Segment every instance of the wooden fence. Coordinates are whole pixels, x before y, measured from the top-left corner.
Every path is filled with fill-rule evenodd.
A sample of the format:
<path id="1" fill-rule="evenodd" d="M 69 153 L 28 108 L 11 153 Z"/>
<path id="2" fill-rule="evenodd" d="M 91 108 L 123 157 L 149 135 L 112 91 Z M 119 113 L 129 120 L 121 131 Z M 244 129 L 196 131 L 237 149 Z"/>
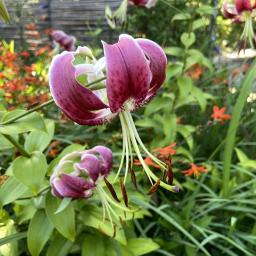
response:
<path id="1" fill-rule="evenodd" d="M 104 39 L 111 40 L 114 32 L 109 29 L 105 19 L 105 9 L 106 5 L 116 8 L 120 4 L 121 0 L 42 0 L 5 0 L 6 5 L 11 17 L 11 24 L 5 24 L 0 21 L 0 39 L 11 40 L 15 40 L 15 43 L 22 44 L 27 43 L 30 45 L 43 45 L 50 42 L 50 38 L 47 34 L 48 29 L 59 29 L 64 31 L 68 34 L 73 35 L 78 39 L 78 42 L 84 43 L 90 41 L 93 35 L 101 32 Z"/>

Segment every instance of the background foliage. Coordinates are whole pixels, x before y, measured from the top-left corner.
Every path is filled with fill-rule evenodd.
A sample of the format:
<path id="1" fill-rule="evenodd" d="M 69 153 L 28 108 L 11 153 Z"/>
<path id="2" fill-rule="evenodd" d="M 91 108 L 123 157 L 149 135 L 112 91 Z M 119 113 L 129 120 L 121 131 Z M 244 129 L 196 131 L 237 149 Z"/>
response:
<path id="1" fill-rule="evenodd" d="M 0 193 L 1 218 L 0 233 L 0 254 L 5 256 L 20 255 L 97 255 L 186 255 L 254 255 L 256 250 L 255 191 L 256 186 L 255 173 L 256 160 L 255 155 L 255 85 L 256 67 L 250 59 L 229 60 L 218 55 L 221 51 L 226 51 L 234 47 L 237 33 L 241 31 L 241 26 L 233 26 L 218 16 L 219 8 L 211 1 L 172 1 L 164 0 L 158 2 L 155 8 L 149 9 L 133 7 L 129 8 L 127 25 L 118 28 L 118 32 L 127 32 L 132 35 L 150 38 L 163 46 L 168 57 L 167 78 L 164 85 L 155 98 L 141 110 L 133 114 L 143 140 L 149 148 L 164 147 L 176 141 L 176 153 L 172 158 L 172 168 L 175 180 L 182 189 L 177 195 L 160 189 L 151 196 L 147 196 L 148 184 L 139 166 L 135 170 L 139 187 L 137 192 L 130 181 L 127 186 L 130 205 L 140 209 L 135 213 L 123 216 L 124 225 L 117 221 L 115 235 L 108 221 L 102 222 L 102 211 L 97 198 L 73 201 L 64 207 L 62 201 L 52 197 L 49 191 L 49 176 L 61 157 L 70 152 L 101 144 L 112 148 L 115 158 L 114 172 L 118 167 L 119 158 L 122 147 L 121 130 L 117 121 L 105 126 L 91 127 L 74 125 L 53 105 L 47 104 L 39 106 L 50 97 L 47 85 L 47 75 L 48 67 L 54 52 L 47 48 L 33 53 L 24 49 L 18 52 L 12 42 L 1 42 L 0 69 L 1 106 L 0 117 L 1 182 Z M 206 166 L 208 172 L 201 175 L 198 179 L 192 176 L 183 176 L 182 171 L 189 169 L 191 163 Z M 232 120 L 217 121 L 211 118 L 214 105 L 226 108 L 226 112 L 232 115 Z M 101 51 L 97 48 L 93 50 L 100 55 Z M 114 184 L 119 193 L 118 184 Z"/>

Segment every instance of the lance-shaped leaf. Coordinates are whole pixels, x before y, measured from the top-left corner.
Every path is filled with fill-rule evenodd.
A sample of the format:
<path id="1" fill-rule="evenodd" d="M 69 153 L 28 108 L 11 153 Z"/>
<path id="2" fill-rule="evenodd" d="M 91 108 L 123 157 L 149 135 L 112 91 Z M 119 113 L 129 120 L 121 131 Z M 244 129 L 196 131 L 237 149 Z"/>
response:
<path id="1" fill-rule="evenodd" d="M 10 20 L 9 14 L 7 10 L 5 5 L 4 0 L 0 0 L 0 15 L 2 19 L 6 22 L 9 22 Z"/>

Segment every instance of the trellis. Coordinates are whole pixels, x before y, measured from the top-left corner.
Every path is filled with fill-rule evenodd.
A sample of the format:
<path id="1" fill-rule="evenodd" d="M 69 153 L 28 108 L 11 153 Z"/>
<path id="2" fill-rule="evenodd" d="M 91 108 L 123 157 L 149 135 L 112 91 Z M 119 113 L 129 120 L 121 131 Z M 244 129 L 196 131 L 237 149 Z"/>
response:
<path id="1" fill-rule="evenodd" d="M 30 45 L 43 45 L 49 43 L 50 39 L 45 32 L 49 29 L 59 29 L 64 31 L 68 34 L 74 35 L 82 43 L 90 41 L 93 34 L 97 33 L 99 27 L 102 32 L 104 39 L 109 38 L 113 35 L 106 22 L 104 14 L 106 5 L 116 8 L 120 4 L 121 0 L 72 0 L 70 1 L 64 0 L 5 0 L 6 5 L 11 16 L 11 20 L 10 24 L 0 23 L 0 38 L 8 41 L 13 40 L 20 45 L 27 43 Z M 30 24 L 35 24 L 35 29 Z"/>

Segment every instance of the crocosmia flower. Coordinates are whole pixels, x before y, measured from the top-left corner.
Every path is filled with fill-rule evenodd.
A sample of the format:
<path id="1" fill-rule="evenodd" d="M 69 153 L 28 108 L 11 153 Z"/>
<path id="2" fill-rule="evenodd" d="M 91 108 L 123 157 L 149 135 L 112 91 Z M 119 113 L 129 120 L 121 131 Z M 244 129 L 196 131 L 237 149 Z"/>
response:
<path id="1" fill-rule="evenodd" d="M 50 181 L 52 188 L 52 193 L 57 197 L 83 198 L 87 198 L 92 195 L 93 191 L 96 187 L 98 182 L 105 178 L 109 173 L 112 167 L 112 154 L 111 150 L 103 146 L 97 146 L 89 150 L 81 151 L 77 151 L 69 154 L 62 158 L 58 165 L 56 167 L 51 177 Z M 66 172 L 71 166 L 72 172 Z"/>
<path id="2" fill-rule="evenodd" d="M 228 114 L 224 113 L 226 112 L 226 108 L 225 107 L 219 108 L 219 107 L 215 105 L 214 107 L 213 105 L 213 112 L 211 116 L 211 118 L 215 121 L 221 122 L 223 124 L 226 120 L 230 120 L 232 116 Z"/>
<path id="3" fill-rule="evenodd" d="M 230 3 L 227 2 L 229 1 L 224 1 L 223 7 L 222 10 L 223 16 L 228 19 L 230 19 L 234 22 L 239 23 L 244 22 L 245 24 L 244 26 L 244 30 L 241 36 L 242 43 L 244 48 L 245 47 L 245 43 L 248 39 L 250 44 L 253 48 L 254 41 L 253 20 L 255 16 L 256 0 L 235 0 Z"/>
<path id="4" fill-rule="evenodd" d="M 74 36 L 67 35 L 66 33 L 60 30 L 56 30 L 52 32 L 52 36 L 53 40 L 61 46 L 64 50 L 69 51 L 74 51 L 75 49 L 75 44 L 76 40 Z"/>
<path id="5" fill-rule="evenodd" d="M 150 8 L 155 6 L 157 2 L 157 0 L 129 0 L 129 3 L 133 5 L 141 6 L 145 7 Z"/>
<path id="6" fill-rule="evenodd" d="M 88 47 L 79 47 L 76 52 L 64 52 L 54 57 L 50 67 L 49 74 L 50 89 L 53 97 L 56 103 L 69 118 L 81 125 L 98 125 L 105 124 L 111 121 L 114 117 L 119 116 L 121 122 L 123 137 L 123 152 L 120 167 L 118 171 L 118 176 L 121 170 L 125 159 L 125 183 L 128 171 L 133 162 L 132 156 L 134 150 L 146 173 L 152 183 L 157 181 L 158 177 L 152 172 L 145 162 L 140 152 L 141 148 L 147 156 L 164 170 L 166 165 L 148 151 L 142 142 L 136 129 L 131 113 L 149 101 L 153 97 L 164 82 L 166 75 L 167 58 L 161 47 L 153 41 L 146 39 L 135 39 L 128 35 L 124 34 L 119 37 L 119 42 L 111 45 L 103 42 L 104 57 L 97 61 Z M 161 182 L 159 185 L 173 191 L 173 187 Z"/>
<path id="7" fill-rule="evenodd" d="M 203 166 L 197 166 L 196 164 L 192 163 L 189 165 L 192 166 L 188 169 L 181 172 L 186 176 L 193 176 L 197 178 L 199 178 L 202 173 L 206 173 L 209 171 Z"/>

